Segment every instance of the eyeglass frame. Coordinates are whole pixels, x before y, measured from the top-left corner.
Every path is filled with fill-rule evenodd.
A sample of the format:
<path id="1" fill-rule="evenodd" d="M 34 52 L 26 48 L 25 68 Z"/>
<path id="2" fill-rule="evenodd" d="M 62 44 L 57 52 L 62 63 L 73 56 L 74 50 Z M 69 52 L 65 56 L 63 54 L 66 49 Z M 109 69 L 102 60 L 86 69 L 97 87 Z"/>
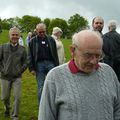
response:
<path id="1" fill-rule="evenodd" d="M 79 51 L 79 55 L 83 57 L 84 59 L 89 60 L 93 59 L 94 56 L 98 61 L 101 61 L 102 60 L 104 55 L 102 54 L 104 53 L 99 54 L 95 54 L 89 53 L 85 52 L 87 53 L 82 53 L 80 49 L 77 45 L 74 44 L 74 48 L 78 50 Z M 81 52 L 81 53 L 80 54 L 80 52 Z"/>

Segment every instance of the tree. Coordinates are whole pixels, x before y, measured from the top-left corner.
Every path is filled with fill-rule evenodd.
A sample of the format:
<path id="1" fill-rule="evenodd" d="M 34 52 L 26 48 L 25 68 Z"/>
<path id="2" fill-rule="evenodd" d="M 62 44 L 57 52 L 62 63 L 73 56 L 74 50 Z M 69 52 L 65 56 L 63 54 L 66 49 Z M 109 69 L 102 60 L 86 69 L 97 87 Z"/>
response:
<path id="1" fill-rule="evenodd" d="M 52 31 L 53 27 L 58 27 L 62 29 L 63 33 L 62 37 L 65 37 L 67 32 L 68 26 L 66 21 L 62 19 L 58 18 L 54 18 L 56 19 L 52 19 L 50 23 L 48 28 L 49 32 L 49 34 L 52 34 Z"/>
<path id="2" fill-rule="evenodd" d="M 47 34 L 48 32 L 48 28 L 50 23 L 50 19 L 49 18 L 45 18 L 44 21 L 43 21 L 47 28 L 46 29 Z"/>
<path id="3" fill-rule="evenodd" d="M 79 31 L 82 29 L 87 27 L 88 25 L 88 21 L 83 17 L 78 14 L 74 14 L 76 15 L 71 16 L 69 20 L 68 21 L 69 32 L 69 36 L 70 36 L 74 35 L 72 34 Z"/>
<path id="4" fill-rule="evenodd" d="M 4 29 L 9 30 L 11 26 L 11 24 L 6 20 L 8 19 L 4 19 L 3 21 L 2 19 L 2 29 Z"/>
<path id="5" fill-rule="evenodd" d="M 21 27 L 22 31 L 26 32 L 33 31 L 36 27 L 36 26 L 40 21 L 41 23 L 41 19 L 40 18 L 35 16 L 36 17 L 32 16 L 26 15 L 25 16 L 24 15 L 19 23 Z"/>

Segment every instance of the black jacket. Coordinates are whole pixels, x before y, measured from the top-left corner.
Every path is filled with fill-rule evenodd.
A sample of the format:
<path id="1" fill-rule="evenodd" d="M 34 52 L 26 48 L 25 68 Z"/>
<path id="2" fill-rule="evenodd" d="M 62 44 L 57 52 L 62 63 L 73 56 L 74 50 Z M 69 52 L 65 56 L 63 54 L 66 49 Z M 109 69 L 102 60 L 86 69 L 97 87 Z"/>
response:
<path id="1" fill-rule="evenodd" d="M 38 36 L 34 36 L 36 37 L 33 37 L 29 43 L 28 52 L 28 57 L 29 63 L 28 61 L 29 65 L 29 69 L 30 71 L 35 70 L 36 72 L 36 66 L 39 52 L 38 54 L 38 44 L 39 46 L 38 41 Z M 53 58 L 52 57 L 53 61 L 53 62 L 55 66 L 59 65 L 58 57 L 56 45 L 55 41 L 51 36 L 47 36 L 47 34 L 45 37 L 48 41 L 48 46 L 49 44 L 51 54 Z"/>
<path id="2" fill-rule="evenodd" d="M 103 35 L 103 50 L 105 54 L 104 61 L 106 63 L 110 65 L 111 67 L 113 64 L 114 60 L 116 60 L 120 62 L 120 34 L 115 31 L 110 31 L 112 32 L 109 32 Z"/>
<path id="3" fill-rule="evenodd" d="M 105 54 L 104 61 L 106 63 L 112 67 L 116 73 L 118 77 L 118 78 L 120 82 L 120 34 L 115 31 L 110 31 L 112 32 L 109 32 L 103 35 L 103 50 Z"/>

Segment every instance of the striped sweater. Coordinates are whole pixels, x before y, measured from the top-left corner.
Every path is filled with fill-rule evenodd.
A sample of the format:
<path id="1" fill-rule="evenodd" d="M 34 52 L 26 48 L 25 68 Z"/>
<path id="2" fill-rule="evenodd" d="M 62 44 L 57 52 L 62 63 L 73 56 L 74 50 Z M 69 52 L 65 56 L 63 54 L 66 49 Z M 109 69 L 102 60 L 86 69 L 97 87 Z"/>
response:
<path id="1" fill-rule="evenodd" d="M 120 85 L 114 72 L 109 66 L 103 63 L 100 64 L 100 68 L 92 73 L 88 74 L 78 72 L 78 73 L 74 74 L 73 75 L 69 69 L 68 64 L 69 63 L 66 63 L 51 70 L 48 74 L 46 78 L 44 86 L 40 105 L 39 109 L 39 113 L 38 120 L 120 120 Z"/>

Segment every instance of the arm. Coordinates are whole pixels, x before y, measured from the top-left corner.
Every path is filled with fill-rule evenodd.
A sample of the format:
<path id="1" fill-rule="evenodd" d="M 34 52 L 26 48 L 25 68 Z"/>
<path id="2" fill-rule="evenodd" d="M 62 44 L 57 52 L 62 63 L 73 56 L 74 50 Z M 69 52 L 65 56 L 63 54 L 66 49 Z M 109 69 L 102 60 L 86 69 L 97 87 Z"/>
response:
<path id="1" fill-rule="evenodd" d="M 117 81 L 117 77 L 115 83 L 116 81 L 116 90 L 117 96 L 115 100 L 114 101 L 114 120 L 120 120 L 120 84 L 118 80 Z"/>
<path id="2" fill-rule="evenodd" d="M 22 66 L 21 73 L 23 73 L 27 68 L 28 62 L 27 57 L 27 53 L 25 47 L 24 49 L 22 59 Z"/>
<path id="3" fill-rule="evenodd" d="M 32 72 L 30 71 L 35 71 L 35 60 L 34 62 L 35 58 L 34 57 L 36 56 L 32 54 L 34 53 L 33 52 L 35 48 L 35 45 L 34 45 L 32 40 L 31 40 L 28 45 L 28 63 L 29 71 Z"/>
<path id="4" fill-rule="evenodd" d="M 57 112 L 57 108 L 55 102 L 56 90 L 54 80 L 53 82 L 54 78 L 53 79 L 52 74 L 49 74 L 46 78 L 42 94 L 40 105 L 39 109 L 39 113 L 38 120 L 57 120 L 57 114 L 56 116 Z"/>

